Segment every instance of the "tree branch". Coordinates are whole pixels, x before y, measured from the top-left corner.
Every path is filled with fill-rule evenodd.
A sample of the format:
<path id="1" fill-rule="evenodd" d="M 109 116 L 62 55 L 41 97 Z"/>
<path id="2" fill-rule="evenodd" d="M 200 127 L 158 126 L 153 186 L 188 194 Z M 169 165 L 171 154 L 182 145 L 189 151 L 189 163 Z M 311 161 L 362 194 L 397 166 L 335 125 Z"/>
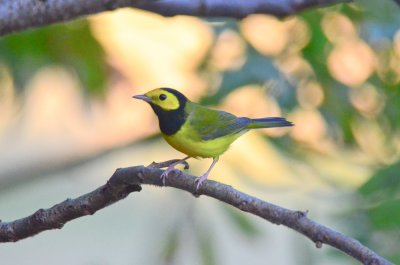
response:
<path id="1" fill-rule="evenodd" d="M 205 181 L 196 194 L 195 177 L 178 171 L 173 171 L 178 174 L 171 174 L 165 185 L 187 191 L 197 196 L 202 195 L 209 196 L 231 205 L 241 210 L 258 216 L 277 225 L 282 224 L 304 235 L 314 242 L 318 248 L 325 244 L 329 245 L 351 256 L 366 265 L 387 265 L 392 264 L 355 240 L 309 219 L 304 212 L 288 210 L 243 193 L 227 185 L 210 180 Z M 47 230 L 60 228 L 70 220 L 80 217 L 93 214 L 98 210 L 126 197 L 129 193 L 142 190 L 140 184 L 162 186 L 160 178 L 162 170 L 155 168 L 156 163 L 148 167 L 139 166 L 117 169 L 106 184 L 91 192 L 75 199 L 69 199 L 48 209 L 41 209 L 27 217 L 10 222 L 0 222 L 0 242 L 14 242 Z"/>
<path id="2" fill-rule="evenodd" d="M 54 23 L 72 20 L 82 16 L 88 15 L 124 7 L 133 7 L 154 12 L 166 16 L 185 15 L 211 17 L 225 17 L 242 18 L 250 14 L 257 13 L 271 14 L 281 17 L 292 15 L 304 9 L 314 7 L 319 7 L 353 1 L 351 0 L 251 0 L 253 1 L 241 0 L 230 1 L 222 0 L 87 0 L 83 1 L 71 0 L 0 0 L 0 36 L 13 32 L 24 30 L 29 28 L 47 25 Z"/>

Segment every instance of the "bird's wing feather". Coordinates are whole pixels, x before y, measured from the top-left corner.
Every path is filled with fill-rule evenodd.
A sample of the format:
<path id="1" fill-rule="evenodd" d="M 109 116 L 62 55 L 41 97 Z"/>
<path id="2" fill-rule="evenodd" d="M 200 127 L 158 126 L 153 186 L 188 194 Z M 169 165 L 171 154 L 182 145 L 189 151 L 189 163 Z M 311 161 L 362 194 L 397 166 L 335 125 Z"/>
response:
<path id="1" fill-rule="evenodd" d="M 248 118 L 242 117 L 237 117 L 234 115 L 227 112 L 210 109 L 197 104 L 192 103 L 190 114 L 188 117 L 188 120 L 192 128 L 197 132 L 200 139 L 205 140 L 209 140 L 221 137 L 228 135 L 234 134 L 246 129 L 246 126 L 252 121 Z"/>

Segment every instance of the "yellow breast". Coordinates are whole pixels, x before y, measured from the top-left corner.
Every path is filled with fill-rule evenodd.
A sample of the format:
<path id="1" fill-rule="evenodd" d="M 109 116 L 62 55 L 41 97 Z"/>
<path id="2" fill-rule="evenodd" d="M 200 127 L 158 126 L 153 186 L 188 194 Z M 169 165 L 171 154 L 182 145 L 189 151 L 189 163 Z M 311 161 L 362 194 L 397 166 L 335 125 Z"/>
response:
<path id="1" fill-rule="evenodd" d="M 217 157 L 226 151 L 229 147 L 232 142 L 236 140 L 239 136 L 243 134 L 244 132 L 229 135 L 214 139 L 208 140 L 202 140 L 198 135 L 193 128 L 186 124 L 185 123 L 178 132 L 173 135 L 163 135 L 164 139 L 173 147 L 179 151 L 189 156 L 194 157 L 201 157 L 205 158 L 210 157 Z"/>

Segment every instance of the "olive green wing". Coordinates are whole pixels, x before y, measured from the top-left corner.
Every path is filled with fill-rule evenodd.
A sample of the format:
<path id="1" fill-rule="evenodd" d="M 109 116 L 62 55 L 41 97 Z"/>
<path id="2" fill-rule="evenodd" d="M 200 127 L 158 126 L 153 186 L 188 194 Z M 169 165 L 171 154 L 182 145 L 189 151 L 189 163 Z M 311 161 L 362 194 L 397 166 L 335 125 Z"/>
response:
<path id="1" fill-rule="evenodd" d="M 198 134 L 198 137 L 203 140 L 209 140 L 214 139 L 225 136 L 238 133 L 242 131 L 247 130 L 246 126 L 251 122 L 251 119 L 243 117 L 237 117 L 234 115 L 227 112 L 210 109 L 194 103 L 192 103 L 188 106 L 188 114 L 187 118 L 190 125 Z"/>

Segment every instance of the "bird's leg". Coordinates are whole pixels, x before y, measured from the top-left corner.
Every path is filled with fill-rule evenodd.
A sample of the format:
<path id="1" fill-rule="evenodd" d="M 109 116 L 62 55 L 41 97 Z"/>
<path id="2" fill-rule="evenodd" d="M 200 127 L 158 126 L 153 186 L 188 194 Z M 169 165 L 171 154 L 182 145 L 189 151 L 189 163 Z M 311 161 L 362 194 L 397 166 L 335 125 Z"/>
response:
<path id="1" fill-rule="evenodd" d="M 196 179 L 195 182 L 196 184 L 197 182 L 196 188 L 196 192 L 202 184 L 207 178 L 210 172 L 215 165 L 218 161 L 218 159 L 220 158 L 216 157 L 212 159 L 214 160 L 213 161 L 211 165 L 207 171 L 201 176 Z"/>
<path id="2" fill-rule="evenodd" d="M 189 169 L 189 164 L 185 161 L 181 159 L 174 159 L 170 160 L 161 162 L 154 162 L 154 161 L 146 167 L 155 168 L 159 168 L 157 169 L 166 168 L 171 165 L 177 162 L 184 165 L 184 169 Z"/>
<path id="3" fill-rule="evenodd" d="M 160 177 L 162 181 L 163 185 L 165 185 L 165 182 L 168 177 L 169 173 L 174 170 L 175 170 L 175 166 L 177 166 L 179 164 L 185 164 L 185 169 L 186 167 L 186 160 L 190 158 L 190 156 L 188 156 L 184 158 L 173 163 L 168 166 L 166 170 L 162 173 Z"/>

